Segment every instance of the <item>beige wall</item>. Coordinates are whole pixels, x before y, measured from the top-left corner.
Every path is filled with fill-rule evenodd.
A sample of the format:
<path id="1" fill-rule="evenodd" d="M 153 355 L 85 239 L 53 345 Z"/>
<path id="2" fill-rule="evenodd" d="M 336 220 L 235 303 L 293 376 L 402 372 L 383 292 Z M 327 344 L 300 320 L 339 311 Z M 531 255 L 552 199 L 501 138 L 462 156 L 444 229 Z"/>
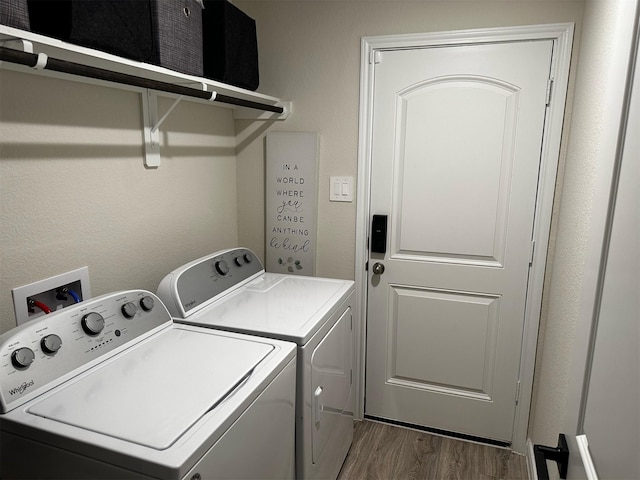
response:
<path id="1" fill-rule="evenodd" d="M 629 38 L 634 29 L 634 0 L 587 0 L 585 4 L 579 57 L 576 63 L 576 83 L 565 168 L 562 178 L 562 196 L 555 201 L 558 213 L 555 252 L 546 288 L 544 322 L 539 335 L 535 404 L 531 426 L 531 437 L 554 446 L 559 431 L 574 435 L 578 416 L 579 401 L 582 395 L 581 389 L 583 383 L 584 365 L 571 365 L 572 358 L 579 358 L 589 347 L 585 333 L 592 320 L 591 315 L 595 278 L 600 267 L 592 252 L 589 260 L 589 244 L 601 245 L 602 239 L 588 237 L 601 220 L 603 205 L 593 204 L 597 188 L 609 180 L 597 177 L 608 170 L 616 154 L 620 116 L 629 59 Z M 576 335 L 576 326 L 582 329 L 581 337 Z M 600 198 L 608 196 L 609 184 L 605 195 L 600 191 Z"/>
<path id="2" fill-rule="evenodd" d="M 583 2 L 531 0 L 519 1 L 342 1 L 237 1 L 235 3 L 257 20 L 260 52 L 261 91 L 293 100 L 293 114 L 286 122 L 273 124 L 270 129 L 288 131 L 319 131 L 320 137 L 317 274 L 354 279 L 356 205 L 328 202 L 329 177 L 336 175 L 357 175 L 360 43 L 361 37 L 368 36 L 516 25 L 575 22 L 574 63 L 579 50 Z M 532 415 L 536 422 L 531 429 L 533 442 L 555 445 L 563 418 L 568 362 L 566 350 L 570 350 L 571 319 L 566 310 L 574 315 L 580 288 L 571 272 L 581 268 L 584 244 L 576 234 L 583 234 L 573 214 L 581 215 L 583 208 L 580 191 L 573 185 L 562 234 L 560 239 L 563 270 L 553 285 L 564 293 L 548 295 L 552 269 L 548 267 L 542 324 L 550 323 L 550 331 L 561 335 L 547 344 L 542 375 L 545 384 L 535 383 L 539 403 L 532 406 Z M 263 192 L 263 152 L 261 131 L 265 127 L 238 122 L 242 145 L 238 150 L 239 225 L 239 242 L 263 253 L 264 224 L 262 218 Z M 567 145 L 566 128 L 564 137 L 553 222 L 549 266 L 556 261 L 553 254 L 563 188 L 564 161 Z M 580 186 L 586 172 L 580 173 L 581 165 L 578 161 L 567 168 L 574 174 L 568 181 Z M 570 82 L 567 124 L 569 126 L 574 77 Z"/>
<path id="3" fill-rule="evenodd" d="M 235 0 L 235 4 L 257 20 L 261 82 L 259 91 L 294 101 L 293 112 L 288 121 L 275 123 L 270 129 L 286 131 L 316 131 L 320 133 L 317 274 L 352 279 L 354 271 L 356 203 L 328 202 L 330 176 L 357 176 L 360 40 L 365 36 L 513 25 L 573 22 L 580 23 L 583 2 L 558 0 L 492 1 L 488 0 L 474 1 L 339 1 L 305 0 L 301 1 Z M 262 212 L 255 206 L 264 204 L 262 135 L 255 140 L 246 142 L 238 149 L 239 207 L 240 222 L 239 241 L 263 255 L 264 222 Z M 242 137 L 256 135 L 264 126 L 238 121 Z"/>
<path id="4" fill-rule="evenodd" d="M 182 102 L 162 126 L 162 163 L 159 169 L 145 169 L 143 160 L 142 121 L 140 95 L 132 92 L 2 70 L 0 79 L 0 333 L 16 325 L 10 289 L 87 265 L 93 296 L 128 288 L 142 288 L 154 291 L 164 274 L 188 261 L 216 250 L 237 245 L 237 215 L 234 148 L 235 144 L 234 124 L 230 110 L 204 105 Z M 165 99 L 158 108 L 161 113 L 170 105 Z"/>
<path id="5" fill-rule="evenodd" d="M 356 204 L 328 202 L 328 177 L 332 175 L 357 175 L 360 39 L 365 36 L 513 25 L 572 22 L 577 24 L 574 54 L 581 41 L 583 0 L 445 1 L 245 1 L 234 2 L 258 21 L 262 92 L 294 101 L 293 113 L 286 122 L 233 121 L 228 110 L 193 104 L 181 104 L 163 126 L 162 166 L 155 171 L 143 168 L 140 99 L 135 93 L 2 71 L 0 79 L 0 332 L 13 326 L 10 288 L 88 264 L 94 296 L 121 288 L 145 288 L 154 290 L 163 274 L 186 261 L 215 250 L 241 244 L 264 254 L 264 167 L 263 136 L 267 129 L 285 131 L 316 131 L 320 133 L 320 167 L 317 274 L 353 279 Z M 597 106 L 588 104 L 604 88 L 603 73 L 597 73 L 597 60 L 606 55 L 608 30 L 603 44 L 589 46 L 591 69 L 575 82 L 583 92 L 564 133 L 579 131 L 571 142 L 564 142 L 560 166 L 544 303 L 531 432 L 533 442 L 555 444 L 564 413 L 567 367 L 584 265 L 585 231 L 583 216 L 588 215 L 593 182 L 593 162 L 588 152 L 593 145 L 588 134 L 597 130 Z M 598 29 L 597 7 L 589 11 L 589 34 Z"/>

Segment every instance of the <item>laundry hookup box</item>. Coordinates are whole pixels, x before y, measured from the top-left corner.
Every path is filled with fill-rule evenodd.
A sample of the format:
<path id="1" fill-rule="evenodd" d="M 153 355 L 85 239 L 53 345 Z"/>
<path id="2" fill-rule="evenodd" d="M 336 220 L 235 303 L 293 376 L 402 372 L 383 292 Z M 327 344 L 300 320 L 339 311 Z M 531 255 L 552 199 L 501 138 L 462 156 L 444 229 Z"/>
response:
<path id="1" fill-rule="evenodd" d="M 202 32 L 202 0 L 28 0 L 29 16 L 31 31 L 134 60 L 157 65 L 183 73 L 203 77 Z"/>

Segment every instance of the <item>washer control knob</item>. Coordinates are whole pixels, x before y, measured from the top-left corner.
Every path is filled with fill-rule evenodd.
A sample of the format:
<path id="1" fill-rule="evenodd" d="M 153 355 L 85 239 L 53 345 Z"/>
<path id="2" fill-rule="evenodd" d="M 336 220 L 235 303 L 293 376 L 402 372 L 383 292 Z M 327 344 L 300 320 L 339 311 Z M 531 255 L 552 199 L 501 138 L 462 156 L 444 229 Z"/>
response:
<path id="1" fill-rule="evenodd" d="M 95 312 L 91 312 L 83 316 L 81 322 L 82 327 L 87 334 L 93 336 L 97 335 L 101 332 L 104 327 L 104 318 L 99 314 Z"/>
<path id="2" fill-rule="evenodd" d="M 151 311 L 154 307 L 155 303 L 153 297 L 152 297 L 148 295 L 141 298 L 140 303 L 141 308 L 145 311 Z"/>
<path id="3" fill-rule="evenodd" d="M 34 352 L 30 348 L 26 347 L 22 347 L 14 351 L 11 356 L 12 362 L 15 368 L 20 369 L 25 369 L 29 367 L 34 360 L 35 356 Z"/>
<path id="4" fill-rule="evenodd" d="M 62 344 L 61 338 L 57 335 L 51 334 L 42 338 L 41 343 L 41 347 L 44 352 L 48 354 L 54 354 L 61 348 Z"/>
<path id="5" fill-rule="evenodd" d="M 236 256 L 234 260 L 235 264 L 240 267 L 245 264 L 245 261 L 243 256 Z"/>
<path id="6" fill-rule="evenodd" d="M 215 268 L 218 273 L 223 276 L 227 275 L 229 272 L 229 267 L 225 260 L 220 260 L 215 263 Z"/>
<path id="7" fill-rule="evenodd" d="M 247 264 L 252 262 L 253 260 L 253 255 L 249 253 L 245 253 L 243 257 L 245 262 L 247 263 Z"/>
<path id="8" fill-rule="evenodd" d="M 122 313 L 126 318 L 130 319 L 134 317 L 136 315 L 137 311 L 137 306 L 132 302 L 128 302 L 124 304 L 123 304 L 121 308 Z"/>

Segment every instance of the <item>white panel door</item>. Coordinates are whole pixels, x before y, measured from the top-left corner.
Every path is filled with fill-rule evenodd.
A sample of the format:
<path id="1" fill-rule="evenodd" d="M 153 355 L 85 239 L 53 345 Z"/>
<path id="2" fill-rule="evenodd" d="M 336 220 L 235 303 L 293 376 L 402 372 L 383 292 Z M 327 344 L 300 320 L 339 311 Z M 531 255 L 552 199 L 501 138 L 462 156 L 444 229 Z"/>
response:
<path id="1" fill-rule="evenodd" d="M 365 415 L 508 442 L 512 436 L 538 179 L 553 42 L 548 40 L 384 51 L 377 56 L 374 72 L 371 214 L 388 215 L 387 252 L 369 254 L 366 391 Z M 382 274 L 373 273 L 375 262 L 385 266 Z"/>

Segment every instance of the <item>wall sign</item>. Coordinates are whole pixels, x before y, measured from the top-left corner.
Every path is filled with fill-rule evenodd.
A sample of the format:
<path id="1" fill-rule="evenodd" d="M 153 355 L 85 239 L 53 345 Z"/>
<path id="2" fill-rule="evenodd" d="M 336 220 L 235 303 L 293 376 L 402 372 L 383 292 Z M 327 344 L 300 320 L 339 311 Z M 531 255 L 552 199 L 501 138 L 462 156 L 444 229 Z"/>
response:
<path id="1" fill-rule="evenodd" d="M 265 183 L 266 205 L 266 249 L 266 271 L 291 274 L 311 275 L 315 273 L 316 226 L 318 170 L 318 133 L 294 133 L 274 132 L 266 135 L 266 164 Z"/>

